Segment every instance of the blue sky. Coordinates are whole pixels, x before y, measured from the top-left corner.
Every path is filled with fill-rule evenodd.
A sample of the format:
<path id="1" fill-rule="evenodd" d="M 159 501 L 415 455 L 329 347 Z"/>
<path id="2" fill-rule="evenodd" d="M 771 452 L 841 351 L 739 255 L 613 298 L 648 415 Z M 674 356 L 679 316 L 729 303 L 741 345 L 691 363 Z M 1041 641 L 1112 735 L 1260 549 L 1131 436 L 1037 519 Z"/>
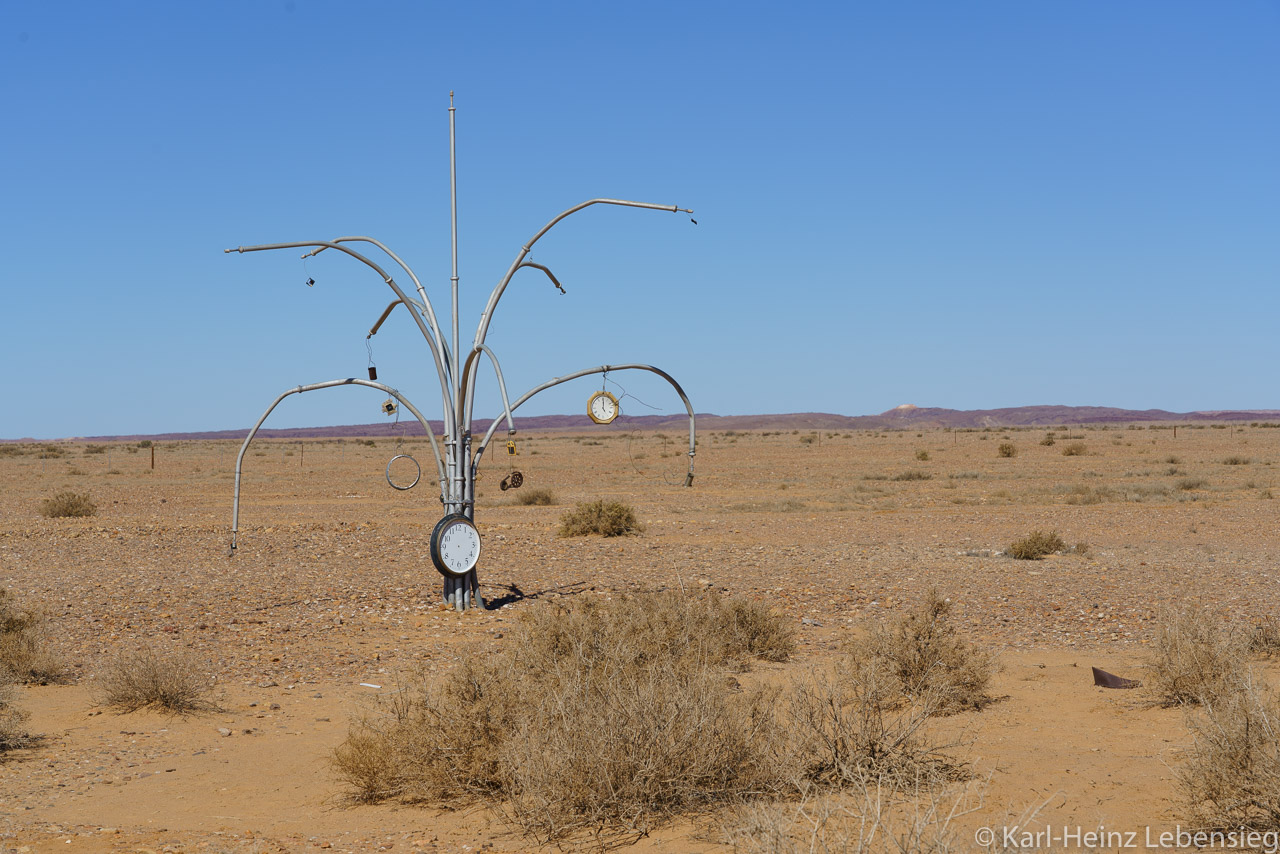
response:
<path id="1" fill-rule="evenodd" d="M 907 402 L 964 409 L 1051 403 L 1198 409 L 1280 407 L 1280 102 L 1280 2 L 1233 2 L 523 3 L 293 3 L 1 3 L 0 351 L 7 377 L 0 395 L 0 439 L 245 427 L 287 386 L 366 373 L 365 333 L 392 294 L 358 263 L 328 253 L 304 264 L 295 252 L 223 255 L 225 247 L 366 233 L 389 244 L 420 274 L 441 314 L 449 307 L 448 91 L 457 91 L 462 340 L 470 341 L 483 303 L 523 242 L 560 210 L 597 195 L 693 207 L 695 217 L 596 206 L 559 224 L 533 252 L 567 287 L 564 297 L 534 271 L 518 273 L 489 332 L 514 395 L 550 377 L 606 362 L 653 362 L 681 379 L 699 411 L 727 414 L 803 411 L 866 414 Z M 397 315 L 372 342 L 380 377 L 437 415 L 434 370 L 406 315 Z M 291 397 L 270 427 L 378 421 L 377 391 L 341 389 Z M 531 401 L 526 414 L 580 412 L 599 380 L 584 379 Z M 681 407 L 667 389 L 640 375 L 615 376 L 633 396 L 668 413 Z M 486 375 L 477 417 L 496 414 L 497 393 Z M 629 414 L 654 411 L 624 398 Z"/>

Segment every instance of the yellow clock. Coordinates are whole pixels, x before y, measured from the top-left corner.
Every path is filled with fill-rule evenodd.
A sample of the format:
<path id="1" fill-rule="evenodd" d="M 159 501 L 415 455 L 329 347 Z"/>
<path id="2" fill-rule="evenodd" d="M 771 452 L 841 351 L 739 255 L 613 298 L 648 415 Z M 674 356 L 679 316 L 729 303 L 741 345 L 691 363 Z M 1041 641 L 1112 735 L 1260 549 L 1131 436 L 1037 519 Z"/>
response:
<path id="1" fill-rule="evenodd" d="M 615 420 L 620 413 L 618 400 L 613 394 L 604 390 L 596 392 L 589 398 L 588 407 L 588 416 L 597 424 L 608 424 Z"/>

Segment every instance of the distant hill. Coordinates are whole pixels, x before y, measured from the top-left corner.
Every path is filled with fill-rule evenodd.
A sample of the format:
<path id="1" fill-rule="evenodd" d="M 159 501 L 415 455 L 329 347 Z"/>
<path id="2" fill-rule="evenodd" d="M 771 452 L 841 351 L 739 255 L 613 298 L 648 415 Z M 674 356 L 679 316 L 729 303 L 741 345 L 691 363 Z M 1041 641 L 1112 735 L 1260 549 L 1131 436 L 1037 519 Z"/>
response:
<path id="1" fill-rule="evenodd" d="M 826 413 L 803 413 L 723 416 L 712 414 L 697 414 L 697 425 L 701 430 L 808 430 L 979 429 L 987 427 L 1049 426 L 1090 424 L 1244 422 L 1261 421 L 1280 422 L 1280 410 L 1226 410 L 1177 413 L 1163 410 L 1132 410 L 1109 407 L 1044 405 L 982 410 L 958 410 L 915 406 L 906 404 L 877 415 L 848 416 Z M 402 419 L 399 424 L 384 422 L 354 425 L 262 429 L 258 435 L 264 438 L 291 439 L 414 436 L 424 435 L 420 424 Z M 523 432 L 578 431 L 600 429 L 585 415 L 515 416 L 517 429 Z M 243 439 L 248 433 L 248 427 L 233 430 L 117 436 L 73 437 L 82 441 L 195 440 Z M 685 414 L 620 416 L 609 429 L 685 430 L 688 422 Z M 473 422 L 473 433 L 482 435 L 491 422 L 481 419 Z M 437 434 L 443 434 L 443 422 L 430 421 Z"/>

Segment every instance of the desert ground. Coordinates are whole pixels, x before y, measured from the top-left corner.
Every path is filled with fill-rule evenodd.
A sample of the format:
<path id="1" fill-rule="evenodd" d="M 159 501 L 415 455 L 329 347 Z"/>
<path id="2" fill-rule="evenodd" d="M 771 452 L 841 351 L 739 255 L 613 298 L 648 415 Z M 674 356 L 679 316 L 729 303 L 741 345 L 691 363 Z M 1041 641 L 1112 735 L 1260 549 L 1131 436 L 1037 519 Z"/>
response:
<path id="1" fill-rule="evenodd" d="M 0 755 L 0 851 L 525 851 L 538 847 L 483 806 L 451 811 L 418 805 L 354 803 L 329 761 L 353 721 L 415 668 L 435 675 L 499 648 L 520 613 L 542 601 L 674 589 L 741 595 L 767 603 L 797 628 L 798 647 L 790 662 L 757 664 L 746 678 L 785 681 L 834 657 L 867 627 L 908 610 L 932 588 L 951 599 L 962 633 L 998 655 L 993 705 L 944 720 L 963 736 L 971 808 L 954 822 L 961 840 L 1035 810 L 1036 826 L 1156 832 L 1184 824 L 1175 781 L 1196 712 L 1159 706 L 1148 688 L 1109 690 L 1093 686 L 1090 666 L 1141 680 L 1161 608 L 1182 603 L 1244 625 L 1275 614 L 1280 597 L 1279 428 L 1234 425 L 1075 427 L 916 432 L 700 431 L 695 485 L 683 489 L 683 436 L 612 428 L 519 437 L 519 456 L 487 459 L 479 486 L 477 522 L 485 541 L 479 581 L 491 609 L 460 614 L 443 609 L 426 542 L 441 508 L 427 481 L 407 493 L 390 489 L 382 473 L 393 453 L 430 454 L 425 441 L 256 441 L 246 456 L 239 549 L 228 557 L 236 442 L 164 442 L 152 450 L 125 443 L 56 443 L 63 455 L 41 455 L 33 444 L 0 456 L 0 588 L 50 614 L 53 649 L 66 668 L 62 679 L 17 689 L 35 745 Z M 121 714 L 100 704 L 94 681 L 114 655 L 142 647 L 194 654 L 216 674 L 219 711 L 179 717 L 143 711 Z M 645 530 L 636 536 L 560 538 L 557 523 L 577 501 L 619 499 L 634 506 Z M 711 815 L 666 825 L 623 851 L 728 851 Z M 1002 554 L 1011 542 L 1038 530 L 1056 530 L 1073 549 L 1034 562 Z M 39 502 L 65 490 L 90 493 L 98 512 L 87 518 L 43 518 Z M 514 461 L 528 489 L 549 489 L 555 504 L 525 507 L 498 485 Z M 1280 670 L 1260 659 L 1258 670 L 1274 682 Z"/>

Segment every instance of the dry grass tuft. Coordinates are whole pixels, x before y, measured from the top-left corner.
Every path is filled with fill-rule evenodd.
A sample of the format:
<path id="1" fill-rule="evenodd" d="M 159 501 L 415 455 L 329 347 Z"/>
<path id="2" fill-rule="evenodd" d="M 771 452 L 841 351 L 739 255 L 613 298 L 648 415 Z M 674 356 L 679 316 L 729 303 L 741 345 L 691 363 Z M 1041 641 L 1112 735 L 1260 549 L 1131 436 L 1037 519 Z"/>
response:
<path id="1" fill-rule="evenodd" d="M 786 782 L 785 730 L 776 716 L 777 690 L 732 691 L 724 670 L 751 654 L 753 646 L 780 657 L 792 642 L 783 621 L 753 605 L 670 592 L 605 601 L 584 597 L 564 606 L 542 605 L 529 610 L 497 653 L 481 661 L 470 659 L 435 685 L 420 682 L 357 723 L 333 757 L 337 772 L 361 800 L 399 799 L 444 804 L 488 800 L 528 834 L 541 842 L 562 841 L 590 831 L 598 840 L 644 834 L 671 816 L 755 794 L 779 792 Z"/>
<path id="2" fill-rule="evenodd" d="M 526 506 L 551 506 L 557 503 L 555 495 L 551 490 L 544 488 L 536 488 L 522 491 L 516 495 L 516 504 Z"/>
<path id="3" fill-rule="evenodd" d="M 972 850 L 972 843 L 954 825 L 957 819 L 978 809 L 982 798 L 974 798 L 967 787 L 957 794 L 946 796 L 928 789 L 905 792 L 885 789 L 872 779 L 862 781 L 847 795 L 834 795 L 828 792 L 807 792 L 797 802 L 753 801 L 734 809 L 719 823 L 723 840 L 740 854 L 813 854 L 817 852 L 841 852 L 845 854 L 901 854 L 912 852 L 935 854 Z"/>
<path id="4" fill-rule="evenodd" d="M 1062 450 L 1062 456 L 1084 456 L 1087 452 L 1087 446 L 1081 442 L 1074 442 L 1065 446 Z"/>
<path id="5" fill-rule="evenodd" d="M 216 711 L 219 707 L 209 698 L 216 681 L 194 657 L 182 654 L 162 655 L 149 647 L 132 652 L 122 653 L 109 663 L 98 678 L 96 687 L 100 703 L 122 713 L 148 708 L 171 714 L 187 714 Z"/>
<path id="6" fill-rule="evenodd" d="M 994 700 L 987 692 L 995 664 L 993 656 L 961 637 L 949 619 L 952 604 L 935 590 L 929 592 L 921 604 L 888 627 L 876 627 L 858 647 L 862 654 L 884 664 L 898 681 L 903 692 L 913 697 L 932 697 L 940 715 L 971 709 L 981 709 Z"/>
<path id="7" fill-rule="evenodd" d="M 1240 681 L 1246 668 L 1248 637 L 1243 633 L 1235 630 L 1205 609 L 1190 606 L 1177 609 L 1165 609 L 1159 617 L 1157 633 L 1147 668 L 1150 675 L 1147 682 L 1154 690 L 1160 703 L 1167 706 L 1200 704 L 1229 690 Z"/>
<path id="8" fill-rule="evenodd" d="M 1275 694 L 1246 674 L 1232 689 L 1215 696 L 1204 696 L 1203 716 L 1191 723 L 1194 741 L 1178 774 L 1179 787 L 1184 806 L 1193 822 L 1204 829 L 1274 831 L 1280 827 L 1280 709 Z"/>
<path id="9" fill-rule="evenodd" d="M 1011 543 L 1006 552 L 1010 556 L 1016 559 L 1029 560 L 1037 560 L 1047 555 L 1056 553 L 1063 550 L 1067 547 L 1065 541 L 1054 531 L 1048 532 L 1036 531 L 1026 537 Z"/>
<path id="10" fill-rule="evenodd" d="M 44 499 L 38 509 L 41 515 L 49 518 L 82 517 L 94 516 L 98 508 L 88 493 L 78 493 L 71 491 L 63 491 L 50 498 Z"/>
<path id="11" fill-rule="evenodd" d="M 997 448 L 998 456 L 1002 458 L 1011 458 L 1016 456 L 1017 450 L 1016 446 L 1011 443 L 1001 443 Z"/>
<path id="12" fill-rule="evenodd" d="M 591 534 L 597 534 L 607 537 L 622 536 L 641 532 L 643 528 L 638 521 L 633 508 L 621 502 L 600 500 L 593 502 L 579 502 L 574 509 L 565 513 L 561 520 L 559 535 L 563 537 L 583 536 Z"/>
<path id="13" fill-rule="evenodd" d="M 22 727 L 28 715 L 14 705 L 14 690 L 4 674 L 0 671 L 0 754 L 10 750 L 19 749 L 28 745 L 32 740 L 30 736 Z"/>
<path id="14" fill-rule="evenodd" d="M 0 679 L 8 678 L 13 681 L 44 683 L 56 678 L 62 669 L 56 657 L 48 649 L 49 638 L 48 619 L 44 611 L 19 607 L 12 595 L 5 588 L 0 588 Z"/>

